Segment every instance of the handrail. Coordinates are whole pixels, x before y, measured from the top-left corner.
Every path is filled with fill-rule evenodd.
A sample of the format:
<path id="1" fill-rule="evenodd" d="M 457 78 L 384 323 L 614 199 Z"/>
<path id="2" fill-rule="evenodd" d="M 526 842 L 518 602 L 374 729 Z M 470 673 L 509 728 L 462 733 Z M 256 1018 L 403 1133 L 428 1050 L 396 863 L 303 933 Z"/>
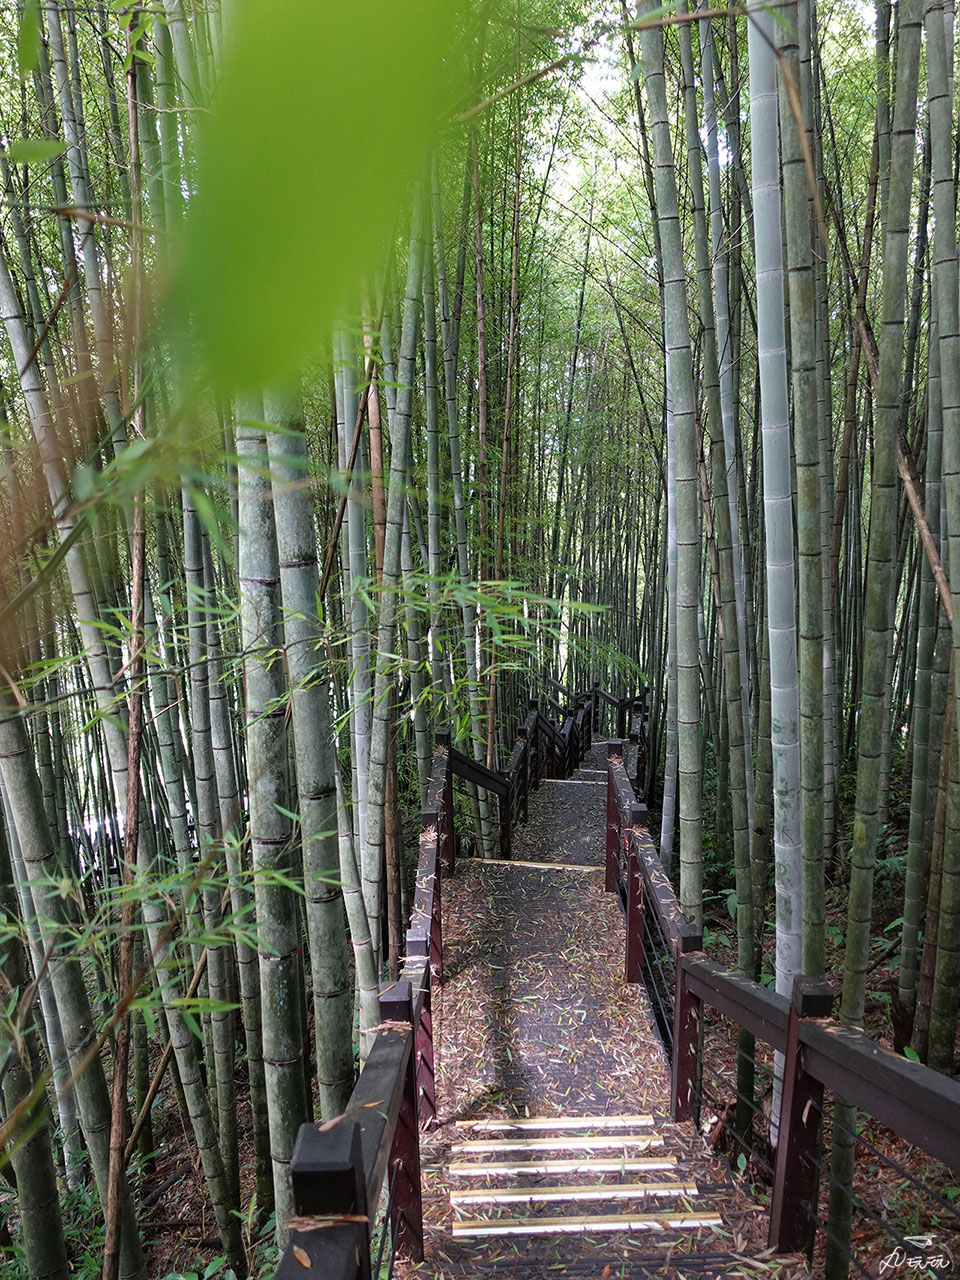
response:
<path id="1" fill-rule="evenodd" d="M 646 806 L 637 802 L 624 762 L 626 743 L 611 742 L 608 750 L 606 890 L 619 893 L 626 918 L 625 959 L 627 982 L 645 982 L 672 1069 L 671 1113 L 674 1120 L 693 1120 L 701 1041 L 702 1007 L 707 1005 L 785 1057 L 770 1213 L 770 1246 L 784 1252 L 806 1247 L 810 1221 L 816 1219 L 816 1153 L 819 1142 L 824 1091 L 831 1091 L 954 1171 L 960 1172 L 960 1083 L 875 1043 L 861 1031 L 845 1027 L 831 1017 L 832 991 L 821 979 L 797 978 L 792 1000 L 702 955 L 701 933 L 685 918 L 646 829 Z M 674 976 L 668 1007 L 664 1008 L 663 982 L 666 969 Z M 654 955 L 658 936 L 662 942 L 662 960 Z"/>
<path id="2" fill-rule="evenodd" d="M 508 795 L 509 786 L 502 773 L 488 768 L 454 747 L 450 747 L 450 759 L 453 772 L 468 781 L 499 796 Z"/>
<path id="3" fill-rule="evenodd" d="M 547 706 L 559 716 L 565 715 L 566 707 L 558 700 L 552 697 L 549 693 L 544 693 L 544 700 Z"/>
<path id="4" fill-rule="evenodd" d="M 540 732 L 543 732 L 550 737 L 555 745 L 562 747 L 563 743 L 562 735 L 554 723 L 545 717 L 540 713 L 537 714 L 537 727 Z"/>
<path id="5" fill-rule="evenodd" d="M 960 1170 L 960 1083 L 922 1064 L 907 1059 L 868 1038 L 862 1032 L 839 1025 L 831 1019 L 804 1021 L 799 1028 L 799 1039 L 804 1048 L 804 1070 L 824 1086 L 870 1114 L 878 1121 L 956 1172 Z"/>

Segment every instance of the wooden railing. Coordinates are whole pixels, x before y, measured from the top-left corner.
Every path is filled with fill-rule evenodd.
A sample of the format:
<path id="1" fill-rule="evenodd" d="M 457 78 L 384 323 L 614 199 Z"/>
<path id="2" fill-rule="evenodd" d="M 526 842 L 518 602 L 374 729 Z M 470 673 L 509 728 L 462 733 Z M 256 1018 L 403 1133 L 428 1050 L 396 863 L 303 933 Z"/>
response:
<path id="1" fill-rule="evenodd" d="M 431 1007 L 433 987 L 442 980 L 441 877 L 454 871 L 453 805 L 449 737 L 439 734 L 421 825 L 415 895 L 406 942 L 406 957 L 399 980 L 380 987 L 380 1023 L 345 1112 L 332 1126 L 302 1125 L 291 1161 L 295 1215 L 289 1241 L 276 1274 L 278 1280 L 301 1280 L 306 1268 L 327 1280 L 353 1280 L 379 1274 L 379 1263 L 371 1272 L 372 1229 L 385 1183 L 389 1187 L 379 1245 L 381 1257 L 386 1245 L 390 1261 L 397 1250 L 417 1262 L 423 1258 L 423 1237 L 418 1128 L 434 1124 L 437 1112 Z"/>
<path id="2" fill-rule="evenodd" d="M 791 999 L 704 957 L 702 933 L 685 917 L 649 837 L 646 806 L 638 801 L 625 764 L 629 743 L 609 743 L 605 888 L 619 894 L 625 917 L 625 975 L 628 982 L 643 982 L 671 1069 L 671 1114 L 676 1121 L 698 1121 L 705 1072 L 716 1074 L 702 1045 L 706 1011 L 713 1010 L 782 1058 L 782 1093 L 772 1157 L 769 1244 L 779 1252 L 811 1248 L 815 1232 L 831 1233 L 818 1214 L 820 1178 L 832 1179 L 820 1155 L 827 1092 L 843 1099 L 953 1171 L 960 1172 L 960 1083 L 894 1053 L 859 1031 L 845 1027 L 831 1017 L 832 989 L 823 979 L 797 978 Z M 850 1196 L 910 1258 L 910 1239 Z M 929 1193 L 944 1216 L 953 1215 L 953 1229 L 960 1228 L 958 1209 L 932 1189 Z M 912 1173 L 888 1159 L 922 1190 L 928 1191 Z M 851 1252 L 849 1260 L 859 1273 L 870 1274 Z M 875 1154 L 878 1148 L 850 1134 Z M 838 1249 L 850 1247 L 833 1239 Z"/>
<path id="3" fill-rule="evenodd" d="M 380 987 L 380 1023 L 345 1112 L 331 1126 L 302 1125 L 291 1162 L 295 1216 L 290 1223 L 290 1238 L 276 1273 L 277 1280 L 302 1280 L 306 1270 L 326 1280 L 363 1280 L 380 1275 L 383 1262 L 389 1275 L 397 1252 L 416 1263 L 424 1257 L 418 1130 L 435 1123 L 437 1115 L 431 1000 L 442 974 L 441 884 L 454 871 L 453 776 L 459 776 L 498 797 L 501 856 L 509 859 L 514 829 L 527 818 L 530 792 L 538 787 L 542 777 L 568 777 L 589 749 L 599 709 L 598 688 L 587 694 L 569 695 L 559 725 L 550 720 L 533 696 L 508 763 L 502 771 L 492 771 L 452 745 L 449 733 L 438 733 L 425 806 L 422 811 L 415 895 L 406 940 L 406 955 L 399 980 Z M 373 1232 L 385 1187 L 386 1197 L 379 1233 Z M 630 700 L 610 700 L 623 716 Z"/>

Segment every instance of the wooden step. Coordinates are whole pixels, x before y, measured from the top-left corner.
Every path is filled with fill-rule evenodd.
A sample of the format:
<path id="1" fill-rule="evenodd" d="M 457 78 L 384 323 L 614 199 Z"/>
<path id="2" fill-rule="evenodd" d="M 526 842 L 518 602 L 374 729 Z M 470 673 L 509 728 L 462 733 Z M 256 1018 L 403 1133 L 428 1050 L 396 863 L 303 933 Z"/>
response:
<path id="1" fill-rule="evenodd" d="M 541 779 L 540 786 L 567 786 L 571 785 L 600 786 L 606 786 L 606 780 L 599 778 L 583 778 L 571 777 L 563 779 L 549 778 Z"/>
<path id="2" fill-rule="evenodd" d="M 590 1253 L 586 1256 L 562 1257 L 549 1242 L 545 1247 L 550 1252 L 518 1255 L 512 1251 L 502 1256 L 487 1257 L 488 1244 L 480 1239 L 472 1247 L 468 1239 L 459 1244 L 460 1251 L 470 1251 L 466 1258 L 453 1262 L 444 1261 L 441 1274 L 444 1280 L 485 1280 L 489 1277 L 504 1280 L 562 1280 L 566 1277 L 582 1280 L 597 1280 L 605 1274 L 615 1280 L 664 1280 L 665 1276 L 684 1276 L 698 1280 L 722 1280 L 727 1277 L 743 1280 L 745 1276 L 769 1274 L 769 1261 L 759 1260 L 756 1271 L 745 1268 L 742 1259 L 725 1254 L 699 1252 L 678 1254 L 669 1252 L 638 1254 L 631 1249 L 625 1257 Z M 570 1249 L 577 1249 L 577 1243 L 571 1240 Z"/>
<path id="3" fill-rule="evenodd" d="M 533 869 L 553 871 L 586 872 L 596 872 L 605 870 L 603 864 L 578 864 L 558 862 L 537 862 L 509 859 L 488 858 L 470 860 L 476 865 L 484 867 L 513 867 L 525 869 Z"/>
<path id="4" fill-rule="evenodd" d="M 535 1151 L 564 1150 L 581 1151 L 626 1150 L 630 1148 L 649 1149 L 663 1147 L 663 1137 L 657 1133 L 583 1136 L 559 1135 L 555 1137 L 546 1138 L 478 1140 L 452 1144 L 451 1154 L 456 1155 L 518 1151 Z"/>
<path id="5" fill-rule="evenodd" d="M 626 1159 L 537 1160 L 504 1162 L 453 1162 L 448 1167 L 448 1176 L 453 1177 L 475 1177 L 508 1176 L 518 1174 L 530 1174 L 543 1175 L 584 1173 L 589 1174 L 614 1173 L 636 1173 L 644 1171 L 664 1171 L 676 1168 L 678 1159 L 672 1156 Z"/>
<path id="6" fill-rule="evenodd" d="M 600 1114 L 593 1116 L 586 1115 L 574 1116 L 502 1118 L 488 1118 L 469 1121 L 461 1120 L 455 1122 L 455 1128 L 486 1132 L 501 1132 L 549 1130 L 606 1129 L 652 1126 L 655 1118 L 649 1114 L 625 1115 Z"/>
<path id="7" fill-rule="evenodd" d="M 450 1192 L 450 1201 L 454 1206 L 489 1203 L 493 1204 L 550 1201 L 573 1201 L 652 1198 L 675 1196 L 696 1196 L 700 1190 L 695 1182 L 669 1181 L 660 1183 L 605 1184 L 512 1188 L 493 1188 Z"/>
<path id="8" fill-rule="evenodd" d="M 676 1232 L 722 1226 L 722 1219 L 718 1214 L 669 1213 L 658 1215 L 633 1214 L 599 1215 L 594 1216 L 510 1219 L 479 1219 L 454 1221 L 452 1225 L 452 1237 L 482 1236 L 583 1234 L 654 1231 Z"/>

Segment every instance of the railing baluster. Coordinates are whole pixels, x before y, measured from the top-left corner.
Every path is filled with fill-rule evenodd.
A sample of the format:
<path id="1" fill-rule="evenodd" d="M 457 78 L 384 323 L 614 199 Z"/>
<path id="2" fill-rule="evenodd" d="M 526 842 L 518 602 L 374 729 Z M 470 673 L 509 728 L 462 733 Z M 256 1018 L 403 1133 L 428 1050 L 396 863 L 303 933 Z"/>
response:
<path id="1" fill-rule="evenodd" d="M 512 820 L 511 810 L 512 806 L 512 787 L 503 795 L 499 796 L 500 832 L 500 854 L 503 859 L 509 860 L 511 855 Z"/>
<path id="2" fill-rule="evenodd" d="M 804 1249 L 811 1236 L 811 1223 L 816 1214 L 818 1179 L 815 1163 L 819 1146 L 824 1086 L 805 1072 L 799 1035 L 801 1019 L 831 1016 L 834 992 L 826 980 L 808 977 L 796 977 L 787 1028 L 787 1042 L 784 1056 L 783 1085 L 773 1190 L 770 1210 L 769 1245 L 782 1253 Z"/>
<path id="3" fill-rule="evenodd" d="M 409 1057 L 400 1108 L 392 1143 L 388 1167 L 392 1171 L 394 1166 L 399 1164 L 391 1210 L 391 1219 L 396 1236 L 398 1253 L 414 1262 L 423 1261 L 423 1234 L 418 1111 L 417 1056 L 415 1050 Z M 407 978 L 380 989 L 380 1011 L 382 1020 L 409 1024 L 413 1030 L 413 1000 L 411 983 Z"/>
<path id="4" fill-rule="evenodd" d="M 607 790 L 606 842 L 605 875 L 605 891 L 610 892 L 617 891 L 618 856 L 620 844 L 620 816 L 619 803 L 612 772 L 608 767 Z M 620 759 L 622 748 L 621 743 L 612 741 L 608 745 L 608 760 L 612 761 Z"/>
<path id="5" fill-rule="evenodd" d="M 625 843 L 627 878 L 625 965 L 625 979 L 627 983 L 639 983 L 641 979 L 641 967 L 645 942 L 645 919 L 643 881 L 639 859 L 634 847 L 633 832 L 646 822 L 646 807 L 634 802 L 630 808 L 630 829 L 627 834 Z"/>
<path id="6" fill-rule="evenodd" d="M 697 1121 L 697 1061 L 699 1052 L 701 1020 L 701 999 L 691 991 L 682 961 L 683 954 L 702 945 L 700 934 L 693 925 L 685 922 L 677 926 L 675 946 L 675 965 L 676 981 L 674 1005 L 672 1078 L 671 1083 L 671 1118 L 676 1121 Z"/>

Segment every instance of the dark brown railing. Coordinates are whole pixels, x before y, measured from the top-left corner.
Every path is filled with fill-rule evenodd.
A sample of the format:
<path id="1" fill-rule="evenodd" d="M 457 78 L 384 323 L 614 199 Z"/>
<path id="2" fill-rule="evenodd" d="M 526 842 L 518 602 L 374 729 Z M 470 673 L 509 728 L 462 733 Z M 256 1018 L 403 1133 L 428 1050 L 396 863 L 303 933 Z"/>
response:
<path id="1" fill-rule="evenodd" d="M 278 1280 L 300 1279 L 307 1268 L 330 1280 L 354 1280 L 380 1273 L 379 1261 L 371 1272 L 371 1223 L 375 1220 L 385 1182 L 389 1186 L 379 1245 L 380 1259 L 388 1246 L 388 1269 L 397 1250 L 416 1261 L 422 1258 L 423 1240 L 418 1128 L 434 1123 L 437 1114 L 431 1008 L 432 987 L 442 980 L 441 875 L 453 871 L 454 841 L 449 735 L 439 735 L 422 818 L 415 895 L 406 942 L 406 957 L 400 979 L 380 988 L 380 1022 L 346 1110 L 336 1123 L 328 1127 L 302 1125 L 291 1161 L 295 1213 L 288 1244 L 276 1274 Z"/>
<path id="2" fill-rule="evenodd" d="M 703 1101 L 711 1101 L 715 1123 L 729 1130 L 731 1154 L 749 1154 L 771 1182 L 769 1244 L 778 1251 L 813 1251 L 817 1238 L 859 1274 L 872 1276 L 846 1239 L 838 1238 L 819 1212 L 821 1183 L 828 1184 L 877 1232 L 887 1236 L 889 1266 L 924 1267 L 923 1275 L 941 1270 L 936 1238 L 921 1247 L 906 1224 L 899 1228 L 833 1177 L 822 1156 L 825 1125 L 844 1131 L 854 1147 L 925 1198 L 925 1211 L 933 1210 L 939 1229 L 960 1230 L 958 1206 L 863 1135 L 850 1133 L 823 1100 L 828 1093 L 854 1106 L 948 1169 L 960 1173 L 960 1083 L 903 1057 L 831 1018 L 832 990 L 822 979 L 797 978 L 792 1000 L 704 957 L 702 934 L 685 917 L 649 837 L 646 806 L 637 800 L 627 767 L 630 743 L 609 743 L 605 888 L 619 894 L 625 916 L 625 975 L 628 982 L 644 982 L 671 1071 L 671 1113 L 674 1120 L 700 1123 Z M 782 1088 L 775 1143 L 751 1145 L 750 1128 L 764 1109 L 737 1087 L 744 1079 L 736 1067 L 724 1078 L 715 1060 L 725 1057 L 740 1061 L 749 1054 L 749 1080 L 756 1069 L 772 1075 L 772 1054 L 782 1055 Z M 704 1030 L 720 1031 L 724 1018 L 740 1030 L 735 1053 L 722 1053 L 730 1044 L 704 1046 Z M 737 1094 L 731 1109 L 748 1112 L 748 1124 L 732 1123 L 722 1113 L 730 1094 Z M 753 1052 L 754 1043 L 765 1046 L 766 1060 Z M 720 1079 L 720 1088 L 710 1092 L 710 1080 Z"/>
<path id="3" fill-rule="evenodd" d="M 562 724 L 552 723 L 533 696 L 508 763 L 502 771 L 491 771 L 452 745 L 449 733 L 438 733 L 426 803 L 422 810 L 417 877 L 403 968 L 399 979 L 380 988 L 380 1023 L 345 1112 L 331 1126 L 302 1125 L 291 1161 L 295 1215 L 290 1224 L 290 1238 L 276 1274 L 277 1280 L 301 1280 L 308 1270 L 325 1280 L 364 1280 L 390 1272 L 397 1252 L 415 1262 L 424 1256 L 418 1129 L 435 1124 L 437 1111 L 431 1008 L 432 993 L 442 979 L 441 883 L 454 870 L 453 777 L 458 776 L 498 797 L 501 857 L 510 858 L 513 831 L 527 817 L 530 791 L 538 787 L 542 777 L 568 777 L 590 747 L 602 696 L 616 708 L 619 724 L 634 700 L 610 698 L 596 687 L 588 694 L 572 695 L 560 706 Z M 382 1225 L 375 1241 L 373 1228 L 379 1215 Z"/>

